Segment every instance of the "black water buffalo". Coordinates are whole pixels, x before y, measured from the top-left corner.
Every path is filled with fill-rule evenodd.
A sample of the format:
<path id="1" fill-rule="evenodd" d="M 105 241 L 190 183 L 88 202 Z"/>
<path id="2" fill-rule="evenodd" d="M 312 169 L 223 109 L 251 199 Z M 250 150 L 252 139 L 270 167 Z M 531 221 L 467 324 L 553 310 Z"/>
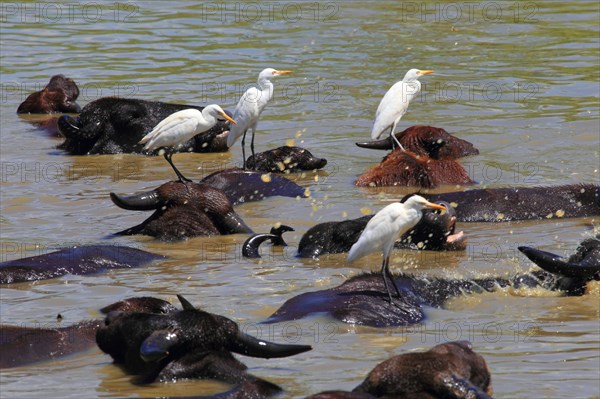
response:
<path id="1" fill-rule="evenodd" d="M 327 163 L 327 159 L 314 157 L 309 151 L 301 147 L 289 146 L 283 146 L 277 148 L 259 153 L 249 157 L 246 162 L 246 167 L 251 170 L 278 173 L 290 173 L 294 172 L 314 170 L 323 168 Z"/>
<path id="2" fill-rule="evenodd" d="M 41 255 L 8 261 L 0 263 L 0 284 L 6 284 L 54 278 L 68 274 L 81 275 L 99 273 L 108 269 L 131 268 L 143 266 L 153 261 L 164 258 L 163 256 L 124 246 L 90 245 L 67 248 Z"/>
<path id="3" fill-rule="evenodd" d="M 95 344 L 96 330 L 103 324 L 103 320 L 90 320 L 63 327 L 56 323 L 54 327 L 39 325 L 35 327 L 29 327 L 6 325 L 0 325 L 0 369 L 16 367 L 41 361 L 55 359 L 92 348 Z M 106 313 L 111 311 L 166 313 L 176 310 L 170 303 L 159 299 L 148 297 L 137 297 L 118 302 L 102 309 L 101 312 Z"/>
<path id="4" fill-rule="evenodd" d="M 114 193 L 110 193 L 111 200 L 122 209 L 142 211 L 154 210 L 153 214 L 141 224 L 114 234 L 117 235 L 134 235 L 139 234 L 152 236 L 166 241 L 186 239 L 190 237 L 232 234 L 245 234 L 253 232 L 233 209 L 231 203 L 223 191 L 202 183 L 183 183 L 178 181 L 165 183 L 156 189 L 146 193 L 123 197 Z"/>
<path id="5" fill-rule="evenodd" d="M 506 188 L 472 189 L 464 191 L 438 194 L 421 194 L 430 201 L 446 201 L 456 208 L 456 214 L 458 222 L 500 222 L 520 220 L 568 218 L 596 216 L 600 215 L 600 186 L 596 184 L 576 184 L 550 187 L 524 187 Z"/>
<path id="6" fill-rule="evenodd" d="M 184 109 L 194 108 L 202 111 L 203 107 L 183 104 L 174 104 L 136 99 L 105 97 L 88 103 L 82 110 L 78 118 L 63 116 L 58 120 L 58 128 L 66 140 L 58 147 L 74 155 L 98 154 L 133 153 L 144 153 L 143 145 L 138 142 L 160 122 L 171 114 Z M 198 135 L 173 149 L 176 152 L 221 152 L 227 150 L 226 139 L 226 133 L 228 129 L 228 123 L 219 122 L 216 126 L 205 132 Z"/>
<path id="7" fill-rule="evenodd" d="M 475 155 L 479 154 L 479 150 L 473 146 L 470 142 L 456 137 L 448 133 L 443 129 L 430 126 L 420 125 L 415 125 L 394 134 L 405 149 L 411 151 L 417 155 L 429 157 L 433 159 L 456 159 L 467 156 Z M 384 150 L 389 150 L 393 149 L 393 139 L 389 136 L 384 139 L 375 141 L 356 143 L 357 146 L 365 148 Z"/>
<path id="8" fill-rule="evenodd" d="M 456 341 L 437 345 L 427 351 L 407 353 L 395 356 L 377 365 L 368 375 L 365 380 L 351 392 L 337 391 L 330 391 L 310 396 L 306 399 L 362 399 L 385 398 L 402 398 L 435 399 L 443 398 L 466 399 L 490 399 L 492 394 L 491 375 L 488 367 L 483 357 L 473 351 L 471 343 L 467 341 Z"/>
<path id="9" fill-rule="evenodd" d="M 214 188 L 222 190 L 233 205 L 248 202 L 261 200 L 268 197 L 275 196 L 298 197 L 303 198 L 307 197 L 306 189 L 287 179 L 276 175 L 265 174 L 254 171 L 245 170 L 238 168 L 233 168 L 215 172 L 203 178 L 200 182 L 209 185 Z"/>
<path id="10" fill-rule="evenodd" d="M 466 243 L 462 232 L 455 233 L 456 217 L 456 211 L 446 202 L 440 201 L 436 203 L 444 205 L 448 211 L 442 214 L 433 210 L 425 210 L 421 219 L 415 227 L 402 236 L 395 246 L 397 248 L 406 248 L 436 250 L 459 250 L 465 248 Z M 304 258 L 317 258 L 323 254 L 348 252 L 352 246 L 359 238 L 366 225 L 373 215 L 368 215 L 360 218 L 338 222 L 326 222 L 311 227 L 301 238 L 298 248 L 298 256 Z"/>
<path id="11" fill-rule="evenodd" d="M 76 100 L 79 95 L 79 90 L 75 82 L 71 79 L 59 74 L 52 77 L 47 85 L 41 90 L 30 94 L 19 106 L 17 110 L 18 115 L 28 113 L 36 114 L 55 113 L 59 112 L 68 113 L 79 113 L 81 109 Z"/>
<path id="12" fill-rule="evenodd" d="M 376 273 L 363 274 L 350 278 L 340 285 L 334 288 L 301 294 L 286 301 L 283 306 L 267 319 L 268 323 L 296 320 L 311 314 L 325 313 L 336 319 L 347 323 L 380 327 L 410 325 L 422 321 L 425 317 L 423 306 L 442 307 L 449 299 L 467 293 L 491 292 L 504 287 L 541 287 L 549 290 L 560 291 L 565 295 L 574 296 L 584 295 L 588 282 L 600 279 L 600 263 L 598 256 L 599 239 L 585 240 L 575 254 L 564 264 L 555 260 L 550 262 L 547 257 L 538 257 L 539 261 L 538 265 L 549 270 L 539 270 L 509 278 L 499 277 L 471 279 L 452 279 L 402 274 L 394 276 L 394 281 L 401 293 L 401 297 L 394 297 L 391 305 L 387 300 L 388 297 L 380 274 Z"/>
<path id="13" fill-rule="evenodd" d="M 287 357 L 310 350 L 311 346 L 278 344 L 257 339 L 242 332 L 236 323 L 225 317 L 203 311 L 194 307 L 182 297 L 178 296 L 184 310 L 171 312 L 165 315 L 145 312 L 109 312 L 104 325 L 97 330 L 96 341 L 101 350 L 108 354 L 127 371 L 138 376 L 137 382 L 146 383 L 157 381 L 173 381 L 186 378 L 203 379 L 214 379 L 232 384 L 240 384 L 257 378 L 246 372 L 246 366 L 232 356 L 232 352 L 248 356 L 266 358 Z"/>
<path id="14" fill-rule="evenodd" d="M 155 210 L 154 214 L 140 225 L 121 231 L 117 235 L 145 234 L 164 240 L 177 240 L 197 236 L 252 233 L 252 231 L 234 211 L 232 205 L 245 202 L 260 200 L 269 196 L 278 195 L 293 197 L 306 197 L 306 190 L 285 178 L 238 169 L 228 169 L 208 175 L 199 183 L 168 182 L 154 190 L 129 196 L 121 196 L 110 192 L 111 200 L 119 207 L 129 210 Z"/>
<path id="15" fill-rule="evenodd" d="M 560 256 L 552 253 L 529 247 L 523 246 L 517 248 L 528 257 L 533 262 L 545 270 L 553 273 L 575 278 L 591 275 L 600 271 L 600 233 L 594 238 L 590 238 L 583 241 L 577 249 L 575 253 L 566 260 Z"/>

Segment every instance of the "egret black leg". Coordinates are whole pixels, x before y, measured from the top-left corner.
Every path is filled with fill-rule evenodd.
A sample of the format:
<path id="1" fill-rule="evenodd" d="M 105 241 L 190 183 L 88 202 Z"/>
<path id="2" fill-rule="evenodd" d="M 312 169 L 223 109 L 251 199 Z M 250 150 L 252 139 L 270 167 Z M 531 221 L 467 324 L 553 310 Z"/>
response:
<path id="1" fill-rule="evenodd" d="M 390 305 L 392 305 L 392 297 L 387 280 L 388 274 L 387 270 L 388 266 L 389 258 L 384 258 L 382 265 L 382 269 L 381 271 L 384 283 L 388 297 Z"/>
<path id="2" fill-rule="evenodd" d="M 386 270 L 388 277 L 390 280 L 392 284 L 395 289 L 397 296 L 400 300 L 401 296 L 398 286 L 396 284 L 389 268 L 389 259 L 386 266 Z"/>
<path id="3" fill-rule="evenodd" d="M 255 133 L 255 129 L 252 129 L 252 134 L 251 143 L 250 148 L 251 146 L 251 152 L 253 158 L 255 155 L 254 145 Z M 256 160 L 255 161 L 256 163 Z"/>
<path id="4" fill-rule="evenodd" d="M 175 172 L 179 179 L 179 181 L 185 184 L 188 182 L 192 182 L 193 181 L 189 179 L 182 175 L 182 174 L 175 166 L 172 161 L 172 155 L 169 151 L 165 151 L 164 153 L 164 157 L 171 166 Z"/>
<path id="5" fill-rule="evenodd" d="M 241 143 L 242 147 L 243 163 L 243 169 L 246 170 L 246 163 L 245 148 L 245 144 L 246 132 L 248 131 L 245 131 L 243 135 Z"/>

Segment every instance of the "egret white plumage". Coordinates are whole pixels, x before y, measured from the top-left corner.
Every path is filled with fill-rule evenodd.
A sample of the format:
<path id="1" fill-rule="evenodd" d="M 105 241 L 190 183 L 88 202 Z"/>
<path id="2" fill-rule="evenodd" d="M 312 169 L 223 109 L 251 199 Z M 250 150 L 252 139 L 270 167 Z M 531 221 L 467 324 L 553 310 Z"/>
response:
<path id="1" fill-rule="evenodd" d="M 433 70 L 428 70 L 410 69 L 401 81 L 395 83 L 386 93 L 382 99 L 377 109 L 374 123 L 371 134 L 373 140 L 379 139 L 386 130 L 390 127 L 390 135 L 401 149 L 405 150 L 393 133 L 396 126 L 402 117 L 406 112 L 411 101 L 421 90 L 421 84 L 418 80 L 420 76 L 433 73 Z"/>
<path id="2" fill-rule="evenodd" d="M 422 217 L 422 209 L 429 208 L 443 210 L 445 209 L 443 205 L 428 202 L 426 199 L 418 195 L 412 194 L 406 196 L 399 202 L 392 203 L 379 211 L 375 215 L 367 224 L 358 240 L 351 248 L 347 259 L 349 263 L 374 252 L 379 251 L 383 251 L 382 274 L 384 282 L 389 297 L 390 305 L 393 301 L 387 280 L 389 276 L 399 298 L 400 293 L 391 275 L 389 268 L 389 262 L 394 244 L 397 239 L 416 225 Z"/>
<path id="3" fill-rule="evenodd" d="M 149 150 L 160 148 L 164 149 L 163 155 L 175 172 L 181 182 L 192 181 L 183 176 L 179 170 L 174 165 L 172 161 L 172 151 L 168 151 L 167 147 L 173 148 L 189 140 L 199 134 L 210 129 L 220 121 L 227 120 L 235 125 L 236 121 L 227 115 L 219 105 L 212 104 L 207 106 L 201 111 L 194 109 L 187 109 L 176 112 L 170 115 L 157 124 L 154 129 L 141 139 L 139 144 L 145 144 L 144 149 Z"/>
<path id="4" fill-rule="evenodd" d="M 245 143 L 246 131 L 252 129 L 251 150 L 252 155 L 254 155 L 254 141 L 257 124 L 260 116 L 267 104 L 273 96 L 273 85 L 270 80 L 275 77 L 291 73 L 291 71 L 285 70 L 276 70 L 272 68 L 266 68 L 258 75 L 258 87 L 250 87 L 241 97 L 234 111 L 233 118 L 238 122 L 237 125 L 232 127 L 227 138 L 227 147 L 232 147 L 239 137 L 243 136 L 242 140 L 243 168 L 246 168 Z"/>

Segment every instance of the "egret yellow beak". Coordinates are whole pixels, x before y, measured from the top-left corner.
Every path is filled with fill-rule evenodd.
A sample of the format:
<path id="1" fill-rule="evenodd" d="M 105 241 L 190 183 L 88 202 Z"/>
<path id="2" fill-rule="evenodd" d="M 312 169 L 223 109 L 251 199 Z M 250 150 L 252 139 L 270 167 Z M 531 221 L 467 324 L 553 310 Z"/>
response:
<path id="1" fill-rule="evenodd" d="M 275 75 L 279 75 L 290 74 L 293 72 L 289 70 L 276 70 L 272 73 Z"/>
<path id="2" fill-rule="evenodd" d="M 445 211 L 446 209 L 446 207 L 442 205 L 428 202 L 428 203 L 425 204 L 425 206 L 432 209 L 443 210 Z"/>
<path id="3" fill-rule="evenodd" d="M 418 75 L 425 75 L 434 73 L 434 71 L 432 70 L 420 70 L 422 71 L 418 72 Z"/>
<path id="4" fill-rule="evenodd" d="M 237 125 L 237 122 L 230 117 L 225 113 L 223 112 L 219 112 L 220 115 L 227 120 L 232 123 Z"/>

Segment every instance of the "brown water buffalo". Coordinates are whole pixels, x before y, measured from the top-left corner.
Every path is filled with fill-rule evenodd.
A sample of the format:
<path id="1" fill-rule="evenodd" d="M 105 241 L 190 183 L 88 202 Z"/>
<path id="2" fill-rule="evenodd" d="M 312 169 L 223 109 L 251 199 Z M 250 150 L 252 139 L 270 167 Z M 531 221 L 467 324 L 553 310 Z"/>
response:
<path id="1" fill-rule="evenodd" d="M 450 134 L 443 129 L 431 126 L 420 125 L 416 125 L 408 128 L 401 132 L 394 133 L 394 135 L 406 150 L 410 151 L 417 155 L 430 157 L 436 159 L 456 159 L 467 156 L 475 155 L 479 154 L 479 150 L 473 146 L 470 142 L 456 137 Z M 389 150 L 393 149 L 393 145 L 392 138 L 388 136 L 384 139 L 375 141 L 356 143 L 357 146 L 365 148 L 384 150 Z"/>
<path id="2" fill-rule="evenodd" d="M 467 341 L 456 341 L 437 345 L 427 351 L 407 353 L 395 356 L 377 365 L 368 375 L 364 381 L 350 392 L 340 391 L 330 391 L 310 396 L 306 399 L 361 399 L 386 398 L 403 398 L 436 399 L 443 398 L 466 399 L 491 399 L 492 391 L 490 371 L 483 357 L 473 351 L 471 343 Z"/>
<path id="3" fill-rule="evenodd" d="M 79 95 L 79 89 L 74 81 L 61 74 L 52 76 L 48 84 L 41 90 L 30 94 L 19 106 L 17 110 L 17 114 L 27 114 L 25 113 L 38 114 L 55 113 L 59 112 L 66 113 L 79 113 L 81 109 L 76 100 Z"/>

